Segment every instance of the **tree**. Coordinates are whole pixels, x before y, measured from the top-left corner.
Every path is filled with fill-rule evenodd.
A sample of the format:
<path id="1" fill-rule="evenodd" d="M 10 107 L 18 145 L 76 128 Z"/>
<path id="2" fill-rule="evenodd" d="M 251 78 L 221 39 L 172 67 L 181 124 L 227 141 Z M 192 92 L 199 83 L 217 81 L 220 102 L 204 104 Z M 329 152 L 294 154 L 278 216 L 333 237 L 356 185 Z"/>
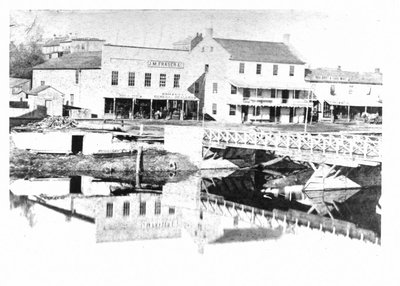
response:
<path id="1" fill-rule="evenodd" d="M 36 42 L 31 41 L 27 44 L 21 44 L 17 46 L 12 42 L 10 44 L 10 77 L 25 78 L 32 79 L 32 71 L 33 67 L 44 62 L 44 58 L 41 49 Z"/>

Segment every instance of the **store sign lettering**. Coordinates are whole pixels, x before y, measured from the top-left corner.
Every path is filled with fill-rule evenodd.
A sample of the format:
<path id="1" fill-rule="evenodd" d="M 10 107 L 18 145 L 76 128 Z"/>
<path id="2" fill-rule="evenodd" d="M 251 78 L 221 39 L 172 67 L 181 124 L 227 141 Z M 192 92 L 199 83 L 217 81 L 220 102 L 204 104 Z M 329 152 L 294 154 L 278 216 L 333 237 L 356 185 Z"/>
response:
<path id="1" fill-rule="evenodd" d="M 180 69 L 184 68 L 184 63 L 182 62 L 166 61 L 150 60 L 148 61 L 148 65 L 149 67 L 160 68 L 173 68 Z"/>

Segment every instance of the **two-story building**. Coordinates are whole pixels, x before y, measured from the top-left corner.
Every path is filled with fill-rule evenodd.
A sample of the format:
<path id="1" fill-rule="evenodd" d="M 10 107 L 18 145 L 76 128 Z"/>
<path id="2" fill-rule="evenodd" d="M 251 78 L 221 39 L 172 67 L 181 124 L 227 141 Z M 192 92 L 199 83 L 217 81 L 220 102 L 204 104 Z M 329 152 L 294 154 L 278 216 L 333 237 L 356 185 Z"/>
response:
<path id="1" fill-rule="evenodd" d="M 343 71 L 340 66 L 337 68 L 318 68 L 307 71 L 306 81 L 310 83 L 313 92 L 319 103 L 318 109 L 318 120 L 322 121 L 326 120 L 330 121 L 342 119 L 348 121 L 359 118 L 364 114 L 377 114 L 382 115 L 382 74 L 378 68 L 373 72 L 363 72 Z"/>
<path id="2" fill-rule="evenodd" d="M 214 38 L 212 29 L 207 29 L 204 39 L 192 49 L 189 55 L 190 72 L 194 77 L 204 72 L 205 76 L 200 78 L 195 84 L 195 90 L 201 90 L 205 93 L 201 103 L 204 112 L 218 121 L 240 122 L 253 121 L 269 121 L 285 123 L 296 122 L 303 122 L 306 108 L 312 108 L 312 103 L 308 100 L 309 92 L 309 85 L 304 81 L 305 64 L 291 48 L 288 43 L 239 40 Z"/>

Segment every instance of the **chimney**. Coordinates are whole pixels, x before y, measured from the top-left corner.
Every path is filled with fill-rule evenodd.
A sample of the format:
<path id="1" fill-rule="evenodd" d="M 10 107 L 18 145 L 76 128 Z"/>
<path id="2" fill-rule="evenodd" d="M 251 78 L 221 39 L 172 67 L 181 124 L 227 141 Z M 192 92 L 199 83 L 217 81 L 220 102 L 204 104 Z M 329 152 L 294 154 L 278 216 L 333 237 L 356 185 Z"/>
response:
<path id="1" fill-rule="evenodd" d="M 290 34 L 284 34 L 283 37 L 283 43 L 287 45 L 289 45 L 290 41 Z"/>
<path id="2" fill-rule="evenodd" d="M 375 68 L 375 73 L 380 73 L 380 68 Z"/>
<path id="3" fill-rule="evenodd" d="M 212 38 L 213 36 L 213 28 L 208 28 L 206 29 L 205 30 L 205 37 L 208 38 Z"/>
<path id="4" fill-rule="evenodd" d="M 340 64 L 337 68 L 338 71 L 341 71 L 341 67 Z"/>

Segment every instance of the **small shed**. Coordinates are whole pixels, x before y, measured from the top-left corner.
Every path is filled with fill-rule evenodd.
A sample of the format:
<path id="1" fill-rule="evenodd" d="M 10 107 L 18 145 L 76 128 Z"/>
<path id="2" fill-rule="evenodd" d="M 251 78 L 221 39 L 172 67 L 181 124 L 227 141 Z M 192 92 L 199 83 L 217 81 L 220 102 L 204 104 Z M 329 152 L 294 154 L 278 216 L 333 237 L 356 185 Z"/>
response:
<path id="1" fill-rule="evenodd" d="M 55 116 L 62 116 L 63 112 L 63 98 L 64 94 L 56 89 L 48 85 L 41 85 L 30 90 L 26 92 L 29 96 L 30 95 L 28 100 L 31 107 L 32 105 L 34 110 L 38 106 L 42 106 L 46 107 L 46 115 Z"/>

